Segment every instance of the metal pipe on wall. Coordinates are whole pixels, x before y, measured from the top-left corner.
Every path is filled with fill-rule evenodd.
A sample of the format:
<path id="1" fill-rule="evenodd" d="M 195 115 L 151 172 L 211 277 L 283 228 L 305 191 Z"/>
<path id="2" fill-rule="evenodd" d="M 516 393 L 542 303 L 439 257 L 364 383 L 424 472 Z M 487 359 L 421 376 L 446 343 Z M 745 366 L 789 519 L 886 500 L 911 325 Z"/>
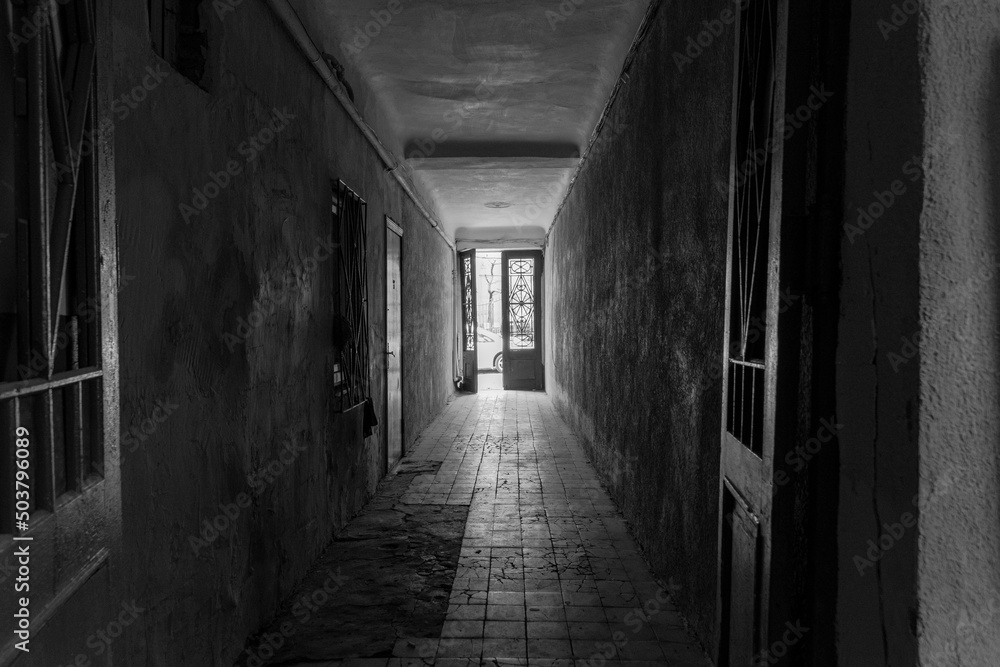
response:
<path id="1" fill-rule="evenodd" d="M 348 115 L 361 131 L 400 186 L 417 208 L 453 251 L 456 247 L 448 238 L 437 221 L 420 200 L 411 183 L 397 170 L 399 164 L 395 157 L 382 143 L 374 131 L 363 119 L 342 85 L 312 40 L 294 9 L 287 0 L 267 0 L 268 4 L 287 30 L 300 49 L 340 103 Z"/>

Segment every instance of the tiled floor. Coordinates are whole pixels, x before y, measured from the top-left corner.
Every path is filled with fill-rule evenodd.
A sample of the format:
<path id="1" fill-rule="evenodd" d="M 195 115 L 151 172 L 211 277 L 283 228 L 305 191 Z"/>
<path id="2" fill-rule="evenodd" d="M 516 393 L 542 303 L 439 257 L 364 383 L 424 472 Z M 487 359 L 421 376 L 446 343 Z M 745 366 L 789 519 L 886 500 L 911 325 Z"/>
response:
<path id="1" fill-rule="evenodd" d="M 446 620 L 439 639 L 398 639 L 392 659 L 351 660 L 321 664 L 350 666 L 432 664 L 444 667 L 478 665 L 543 665 L 552 666 L 653 665 L 685 667 L 711 665 L 697 644 L 689 637 L 663 583 L 655 580 L 627 531 L 625 523 L 601 485 L 572 432 L 558 416 L 545 393 L 487 391 L 455 399 L 418 440 L 407 461 L 441 461 L 436 472 L 416 476 L 400 500 L 407 504 L 470 504 L 470 509 Z"/>

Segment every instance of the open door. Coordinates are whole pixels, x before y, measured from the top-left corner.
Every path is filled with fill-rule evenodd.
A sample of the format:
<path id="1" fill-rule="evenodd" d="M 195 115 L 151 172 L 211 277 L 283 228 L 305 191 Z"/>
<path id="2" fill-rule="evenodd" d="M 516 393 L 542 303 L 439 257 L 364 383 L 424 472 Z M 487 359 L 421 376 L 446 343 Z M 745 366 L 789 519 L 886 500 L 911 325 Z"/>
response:
<path id="1" fill-rule="evenodd" d="M 501 254 L 502 277 L 503 389 L 544 389 L 544 375 L 542 362 L 541 317 L 541 299 L 542 251 L 508 251 Z"/>
<path id="2" fill-rule="evenodd" d="M 109 3 L 68 0 L 55 4 L 5 2 L 0 25 L 13 38 L 20 26 L 35 25 L 38 33 L 32 39 L 3 40 L 0 51 L 0 182 L 0 433 L 0 613 L 4 620 L 0 664 L 9 665 L 18 657 L 37 665 L 62 664 L 118 611 L 117 572 L 121 538 L 120 438 L 118 386 L 117 275 L 113 166 L 106 148 L 111 124 L 108 86 L 96 85 L 97 73 L 110 74 Z M 95 665 L 111 664 L 110 650 L 89 662 Z M 37 25 L 40 10 L 46 20 Z"/>
<path id="3" fill-rule="evenodd" d="M 720 634 L 719 666 L 741 667 L 759 663 L 776 628 L 791 620 L 780 611 L 787 602 L 782 587 L 785 574 L 775 569 L 788 551 L 789 535 L 776 527 L 776 518 L 784 513 L 774 485 L 775 463 L 782 450 L 776 437 L 780 365 L 788 352 L 779 345 L 780 290 L 782 273 L 781 252 L 784 139 L 785 55 L 787 27 L 787 0 L 752 0 L 739 11 L 736 52 L 732 139 L 723 398 L 722 413 L 719 548 Z"/>
<path id="4" fill-rule="evenodd" d="M 477 376 L 478 372 L 477 363 L 477 339 L 476 264 L 476 253 L 474 249 L 459 253 L 459 257 L 462 297 L 462 332 L 461 338 L 462 352 L 462 379 L 460 387 L 463 391 L 475 393 L 478 388 Z"/>
<path id="5" fill-rule="evenodd" d="M 387 470 L 391 470 L 403 453 L 401 361 L 402 351 L 402 327 L 401 316 L 402 294 L 402 228 L 386 216 L 386 348 L 385 352 L 386 384 L 386 404 Z"/>
<path id="6" fill-rule="evenodd" d="M 784 664 L 835 665 L 836 554 L 835 541 L 839 460 L 833 389 L 836 341 L 830 338 L 839 316 L 835 300 L 842 199 L 843 109 L 829 91 L 844 90 L 847 10 L 834 0 L 800 3 L 783 0 L 753 0 L 741 5 L 737 31 L 730 181 L 730 198 L 722 417 L 719 546 L 719 665 Z"/>

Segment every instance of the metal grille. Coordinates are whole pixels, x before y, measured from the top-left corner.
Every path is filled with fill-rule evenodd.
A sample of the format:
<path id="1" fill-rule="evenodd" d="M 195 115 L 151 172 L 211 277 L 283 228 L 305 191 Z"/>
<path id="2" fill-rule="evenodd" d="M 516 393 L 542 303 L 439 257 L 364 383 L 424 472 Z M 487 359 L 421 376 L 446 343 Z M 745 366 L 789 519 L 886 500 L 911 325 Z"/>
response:
<path id="1" fill-rule="evenodd" d="M 755 453 L 760 454 L 763 446 L 764 358 L 767 325 L 766 318 L 766 293 L 768 260 L 772 154 L 775 146 L 775 114 L 776 0 L 752 0 L 741 13 L 738 74 L 736 89 L 736 181 L 733 196 L 732 264 L 731 268 L 729 392 L 727 427 L 730 433 Z"/>
<path id="2" fill-rule="evenodd" d="M 466 351 L 475 351 L 476 347 L 475 314 L 474 310 L 476 306 L 474 302 L 473 290 L 475 277 L 473 274 L 471 257 L 465 257 L 463 261 L 464 301 L 465 314 L 464 318 L 465 340 L 465 347 Z"/>
<path id="3" fill-rule="evenodd" d="M 369 370 L 370 366 L 368 312 L 367 268 L 366 253 L 367 243 L 366 202 L 342 182 L 338 181 L 335 194 L 334 210 L 338 221 L 339 245 L 338 255 L 340 288 L 336 296 L 336 309 L 351 323 L 352 339 L 342 352 L 341 366 L 348 389 L 340 397 L 342 411 L 364 401 L 370 394 Z"/>
<path id="4" fill-rule="evenodd" d="M 508 310 L 511 329 L 509 344 L 510 349 L 530 349 L 534 348 L 535 297 L 534 292 L 534 260 L 529 258 L 523 259 L 508 259 L 509 285 Z"/>
<path id="5" fill-rule="evenodd" d="M 15 429 L 26 428 L 30 434 L 28 487 L 31 511 L 39 509 L 54 511 L 62 494 L 81 490 L 103 474 L 102 383 L 97 266 L 97 180 L 95 155 L 99 144 L 92 102 L 95 56 L 92 3 L 82 0 L 50 5 L 30 3 L 13 5 L 14 24 L 21 26 L 38 10 L 49 14 L 36 36 L 16 48 L 13 76 L 0 83 L 0 95 L 12 93 L 18 79 L 28 84 L 12 98 L 24 101 L 23 111 L 7 121 L 13 123 L 15 140 L 13 150 L 0 157 L 13 169 L 12 198 L 1 207 L 0 239 L 10 237 L 0 248 L 0 261 L 13 269 L 14 280 L 0 287 L 0 431 L 4 436 L 0 465 L 0 533 L 14 533 Z"/>

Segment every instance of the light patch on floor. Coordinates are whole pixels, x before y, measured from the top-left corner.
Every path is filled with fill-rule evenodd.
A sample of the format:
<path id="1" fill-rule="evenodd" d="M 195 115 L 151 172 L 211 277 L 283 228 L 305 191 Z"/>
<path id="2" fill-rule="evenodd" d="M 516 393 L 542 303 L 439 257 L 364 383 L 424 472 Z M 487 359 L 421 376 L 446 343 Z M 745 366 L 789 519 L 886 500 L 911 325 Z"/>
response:
<path id="1" fill-rule="evenodd" d="M 478 374 L 477 378 L 478 388 L 479 392 L 486 391 L 503 391 L 502 373 L 492 372 L 483 372 Z"/>
<path id="2" fill-rule="evenodd" d="M 345 654 L 323 662 L 294 663 L 299 667 L 393 667 L 405 665 L 437 665 L 444 667 L 491 665 L 599 667 L 604 665 L 698 667 L 712 664 L 689 634 L 670 597 L 671 584 L 656 580 L 643 559 L 622 518 L 591 467 L 575 435 L 558 416 L 545 393 L 488 391 L 456 398 L 424 432 L 404 461 L 403 469 L 416 474 L 398 500 L 399 506 L 468 506 L 468 515 L 444 624 L 438 637 L 397 637 L 390 657 L 357 659 Z M 352 627 L 355 646 L 364 628 Z M 386 641 L 384 636 L 371 638 L 374 643 Z M 344 628 L 329 627 L 331 636 Z"/>

